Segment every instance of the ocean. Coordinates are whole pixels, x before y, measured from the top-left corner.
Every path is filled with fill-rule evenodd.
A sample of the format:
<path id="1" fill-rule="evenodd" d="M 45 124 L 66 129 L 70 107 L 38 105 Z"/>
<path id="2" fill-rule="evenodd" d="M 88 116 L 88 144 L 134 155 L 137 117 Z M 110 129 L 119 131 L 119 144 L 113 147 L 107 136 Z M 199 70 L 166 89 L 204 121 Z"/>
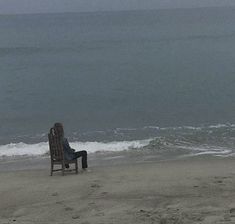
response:
<path id="1" fill-rule="evenodd" d="M 175 9 L 140 11 L 99 12 L 46 14 L 10 15 L 0 15 L 0 157 L 31 155 L 45 155 L 48 151 L 47 134 L 51 126 L 56 122 L 62 122 L 72 146 L 78 149 L 86 149 L 90 153 L 98 151 L 145 150 L 168 150 L 178 152 L 187 151 L 191 155 L 211 154 L 219 156 L 234 156 L 235 129 L 235 8 L 223 7 L 219 8 Z"/>

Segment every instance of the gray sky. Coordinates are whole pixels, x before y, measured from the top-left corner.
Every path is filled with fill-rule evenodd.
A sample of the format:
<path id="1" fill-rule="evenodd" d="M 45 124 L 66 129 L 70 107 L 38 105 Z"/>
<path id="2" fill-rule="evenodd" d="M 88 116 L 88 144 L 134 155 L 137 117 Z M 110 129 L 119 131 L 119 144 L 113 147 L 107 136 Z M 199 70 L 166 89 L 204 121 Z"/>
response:
<path id="1" fill-rule="evenodd" d="M 0 14 L 30 13 L 36 13 L 59 12 L 68 12 L 91 11 L 98 11 L 103 10 L 107 11 L 112 10 L 125 10 L 146 9 L 169 8 L 175 8 L 196 7 L 219 6 L 235 6 L 235 0 L 0 0 Z"/>

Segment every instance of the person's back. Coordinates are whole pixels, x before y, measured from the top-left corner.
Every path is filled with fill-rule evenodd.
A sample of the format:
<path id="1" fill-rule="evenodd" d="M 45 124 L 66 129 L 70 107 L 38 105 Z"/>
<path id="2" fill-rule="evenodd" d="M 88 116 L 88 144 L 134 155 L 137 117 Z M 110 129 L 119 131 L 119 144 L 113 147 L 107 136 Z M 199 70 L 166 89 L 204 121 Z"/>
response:
<path id="1" fill-rule="evenodd" d="M 62 140 L 64 155 L 66 160 L 73 160 L 75 156 L 75 150 L 71 148 L 68 142 L 67 138 L 63 138 Z"/>

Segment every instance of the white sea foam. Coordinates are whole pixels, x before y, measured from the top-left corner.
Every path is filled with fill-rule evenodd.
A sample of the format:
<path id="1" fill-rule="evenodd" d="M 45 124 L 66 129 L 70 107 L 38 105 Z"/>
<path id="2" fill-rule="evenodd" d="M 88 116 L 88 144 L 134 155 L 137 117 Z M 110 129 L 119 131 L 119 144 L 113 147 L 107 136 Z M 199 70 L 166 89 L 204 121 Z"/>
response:
<path id="1" fill-rule="evenodd" d="M 186 126 L 183 126 L 183 129 L 194 130 L 202 130 L 202 127 Z"/>
<path id="2" fill-rule="evenodd" d="M 190 156 L 207 155 L 223 155 L 232 156 L 233 152 L 232 150 L 227 148 L 221 147 L 196 147 L 184 146 L 180 146 L 177 148 L 182 148 L 187 149 L 191 151 L 195 151 L 195 152 L 190 154 Z"/>
<path id="3" fill-rule="evenodd" d="M 93 153 L 99 151 L 104 151 L 102 152 L 111 151 L 120 151 L 127 150 L 135 148 L 140 148 L 144 146 L 148 145 L 151 140 L 152 139 L 148 139 L 146 140 L 129 141 L 111 142 L 104 143 L 102 142 L 72 142 L 71 141 L 70 146 L 78 151 L 79 150 L 87 150 L 88 153 Z M 28 144 L 24 143 L 20 142 L 22 143 L 13 143 L 5 145 L 1 145 L 0 148 L 0 157 L 5 156 L 25 156 L 23 155 L 32 156 L 37 156 L 45 154 L 49 152 L 49 149 L 48 142 L 43 142 L 35 144 Z"/>
<path id="4" fill-rule="evenodd" d="M 186 130 L 184 129 L 189 130 L 200 130 L 198 131 L 205 129 L 217 129 L 224 128 L 235 127 L 235 124 L 228 123 L 226 124 L 220 124 L 208 125 L 192 126 L 174 126 L 176 127 L 172 126 L 166 127 L 150 126 L 146 126 L 142 129 L 148 129 L 165 130 Z"/>
<path id="5" fill-rule="evenodd" d="M 235 124 L 229 124 L 231 123 L 227 124 L 220 124 L 210 125 L 209 128 L 213 128 L 217 129 L 222 128 L 235 127 Z"/>
<path id="6" fill-rule="evenodd" d="M 224 150 L 222 151 L 206 151 L 194 154 L 195 156 L 200 155 L 214 155 L 212 154 L 217 155 L 228 155 L 233 151 L 229 150 Z"/>
<path id="7" fill-rule="evenodd" d="M 156 126 L 146 126 L 142 129 L 151 129 L 160 130 L 160 127 Z"/>
<path id="8" fill-rule="evenodd" d="M 19 143 L 12 143 L 5 145 L 1 145 L 0 148 L 0 156 L 12 156 L 35 155 L 42 155 L 48 152 L 48 143 L 44 142 L 39 143 L 35 144 L 28 144 L 21 142 Z"/>

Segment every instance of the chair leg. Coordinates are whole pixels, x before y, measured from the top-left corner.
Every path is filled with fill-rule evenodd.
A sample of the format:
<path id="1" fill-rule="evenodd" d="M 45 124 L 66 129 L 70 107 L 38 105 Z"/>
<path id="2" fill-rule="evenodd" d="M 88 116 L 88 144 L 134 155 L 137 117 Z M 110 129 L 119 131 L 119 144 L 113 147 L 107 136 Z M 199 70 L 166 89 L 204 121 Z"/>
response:
<path id="1" fill-rule="evenodd" d="M 53 165 L 54 165 L 52 161 L 51 162 L 51 172 L 50 174 L 52 177 L 53 173 Z"/>
<path id="2" fill-rule="evenodd" d="M 78 174 L 78 163 L 76 159 L 75 168 L 76 170 L 76 174 Z"/>
<path id="3" fill-rule="evenodd" d="M 62 164 L 62 176 L 64 176 L 65 165 L 63 161 Z"/>

